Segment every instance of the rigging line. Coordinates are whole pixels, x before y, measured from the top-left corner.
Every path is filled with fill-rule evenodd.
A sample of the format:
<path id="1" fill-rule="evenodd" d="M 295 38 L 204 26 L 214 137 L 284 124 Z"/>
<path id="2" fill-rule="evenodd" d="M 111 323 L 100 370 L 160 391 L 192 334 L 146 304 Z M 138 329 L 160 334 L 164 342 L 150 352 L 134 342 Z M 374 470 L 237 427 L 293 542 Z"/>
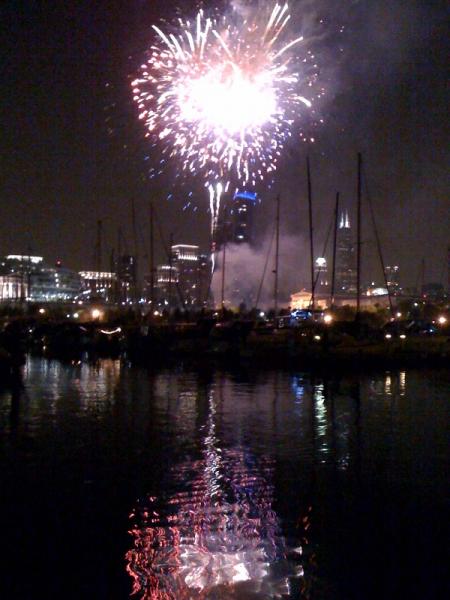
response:
<path id="1" fill-rule="evenodd" d="M 333 214 L 328 230 L 323 250 L 322 256 L 325 256 L 326 253 L 328 248 L 329 241 L 335 218 Z M 322 269 L 320 266 L 319 268 L 314 281 L 314 292 L 316 289 L 316 287 L 318 283 Z"/>
<path id="2" fill-rule="evenodd" d="M 158 217 L 155 212 L 154 216 L 158 229 L 158 230 L 163 247 L 165 253 L 168 261 L 171 262 L 171 248 L 169 249 L 166 243 L 162 229 L 162 227 Z M 182 308 L 185 308 L 186 304 L 178 281 L 176 280 L 175 285 L 179 298 Z"/>
<path id="3" fill-rule="evenodd" d="M 392 301 L 391 292 L 389 288 L 385 264 L 382 251 L 381 242 L 376 222 L 374 209 L 370 192 L 368 182 L 367 174 L 365 170 L 365 166 L 363 165 L 362 173 L 363 175 L 363 182 L 366 193 L 371 215 L 372 225 L 374 230 L 377 248 L 382 271 L 385 284 L 388 294 L 388 298 L 390 311 L 392 316 L 394 315 L 394 310 Z"/>
<path id="4" fill-rule="evenodd" d="M 256 309 L 258 306 L 262 291 L 262 289 L 266 275 L 267 271 L 268 265 L 272 251 L 273 244 L 275 236 L 276 230 L 276 224 L 275 224 L 272 235 L 271 240 L 266 258 L 266 259 L 262 276 L 260 283 L 256 300 L 254 308 Z"/>

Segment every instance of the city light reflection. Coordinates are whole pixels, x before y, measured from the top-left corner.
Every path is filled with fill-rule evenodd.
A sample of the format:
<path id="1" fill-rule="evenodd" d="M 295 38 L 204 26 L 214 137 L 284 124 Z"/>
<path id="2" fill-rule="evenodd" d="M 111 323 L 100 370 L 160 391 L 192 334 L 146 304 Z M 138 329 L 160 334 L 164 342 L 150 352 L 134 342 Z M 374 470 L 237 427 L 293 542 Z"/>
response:
<path id="1" fill-rule="evenodd" d="M 324 384 L 319 384 L 314 387 L 313 396 L 315 416 L 315 423 L 318 446 L 318 451 L 320 454 L 320 462 L 325 465 L 326 462 L 326 455 L 329 454 L 329 449 L 327 437 L 327 410 L 325 401 L 324 388 Z"/>
<path id="2" fill-rule="evenodd" d="M 406 372 L 402 370 L 399 374 L 399 389 L 400 395 L 401 397 L 405 396 L 406 392 Z"/>

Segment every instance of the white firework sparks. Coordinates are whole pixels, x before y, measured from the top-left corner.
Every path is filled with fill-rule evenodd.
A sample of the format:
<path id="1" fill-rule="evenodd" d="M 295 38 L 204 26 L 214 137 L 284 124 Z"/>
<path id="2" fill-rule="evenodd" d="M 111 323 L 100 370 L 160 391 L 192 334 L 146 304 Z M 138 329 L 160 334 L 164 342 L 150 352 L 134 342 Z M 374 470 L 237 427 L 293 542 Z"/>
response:
<path id="1" fill-rule="evenodd" d="M 209 17 L 199 10 L 195 21 L 179 20 L 177 28 L 167 33 L 157 26 L 153 26 L 156 39 L 138 77 L 132 84 L 134 98 L 139 108 L 139 116 L 146 126 L 146 134 L 165 156 L 179 162 L 178 173 L 201 174 L 207 188 L 233 178 L 245 185 L 255 185 L 275 171 L 284 145 L 292 133 L 293 125 L 306 110 L 312 111 L 314 100 L 322 94 L 316 91 L 317 69 L 312 53 L 306 49 L 303 36 L 288 36 L 290 16 L 288 5 L 276 4 L 266 20 L 259 14 L 243 19 L 236 14 L 229 16 Z"/>

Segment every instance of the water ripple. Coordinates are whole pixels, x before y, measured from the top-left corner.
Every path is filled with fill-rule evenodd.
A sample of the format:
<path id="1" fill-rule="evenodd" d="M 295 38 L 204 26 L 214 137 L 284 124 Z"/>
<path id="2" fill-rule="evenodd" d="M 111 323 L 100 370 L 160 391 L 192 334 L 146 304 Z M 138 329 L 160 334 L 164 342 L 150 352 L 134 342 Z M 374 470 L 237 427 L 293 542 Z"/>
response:
<path id="1" fill-rule="evenodd" d="M 290 579 L 302 573 L 301 565 L 291 555 L 301 556 L 301 547 L 290 553 L 282 534 L 280 521 L 274 509 L 273 462 L 270 458 L 255 458 L 245 446 L 222 449 L 216 433 L 214 396 L 210 394 L 208 420 L 203 429 L 202 456 L 196 460 L 185 461 L 172 469 L 172 491 L 160 497 L 150 497 L 140 503 L 130 516 L 132 525 L 133 548 L 127 553 L 128 571 L 134 581 L 133 593 L 150 600 L 181 600 L 193 598 L 253 598 L 257 599 L 289 597 Z"/>

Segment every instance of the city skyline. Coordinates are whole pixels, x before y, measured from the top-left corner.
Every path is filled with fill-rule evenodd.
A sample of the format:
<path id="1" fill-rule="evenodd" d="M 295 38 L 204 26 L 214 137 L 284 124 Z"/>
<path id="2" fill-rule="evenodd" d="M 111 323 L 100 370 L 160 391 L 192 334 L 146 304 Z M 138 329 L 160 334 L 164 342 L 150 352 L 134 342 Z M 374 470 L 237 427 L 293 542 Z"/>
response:
<path id="1" fill-rule="evenodd" d="M 131 201 L 136 202 L 142 256 L 146 239 L 149 199 L 153 198 L 166 239 L 172 231 L 178 243 L 208 245 L 208 217 L 204 192 L 196 182 L 182 191 L 174 189 L 170 171 L 158 180 L 143 180 L 146 150 L 129 97 L 129 80 L 150 37 L 150 25 L 168 14 L 162 3 L 133 2 L 127 11 L 119 1 L 93 6 L 89 3 L 53 8 L 5 2 L 1 10 L 6 27 L 0 39 L 1 54 L 6 57 L 1 108 L 1 197 L 0 254 L 28 252 L 53 258 L 78 271 L 93 266 L 97 219 L 103 220 L 105 228 L 105 255 L 115 246 L 119 224 L 132 247 Z M 261 240 L 271 227 L 276 192 L 283 196 L 282 230 L 297 239 L 300 256 L 307 231 L 305 156 L 310 154 L 313 172 L 314 212 L 317 246 L 321 248 L 332 213 L 335 193 L 339 189 L 352 221 L 355 206 L 356 152 L 363 151 L 369 190 L 375 206 L 386 262 L 400 264 L 404 285 L 414 285 L 424 257 L 426 261 L 427 281 L 447 282 L 448 204 L 446 93 L 444 71 L 448 42 L 445 35 L 443 2 L 432 6 L 418 0 L 405 7 L 398 2 L 343 2 L 319 50 L 327 92 L 323 126 L 315 133 L 315 145 L 293 143 L 288 147 L 273 188 L 260 190 L 263 199 L 259 227 Z M 331 17 L 332 2 L 319 2 L 314 17 Z M 372 269 L 374 250 L 366 235 L 366 269 Z M 193 207 L 183 212 L 187 195 L 193 192 Z M 341 21 L 347 33 L 337 35 Z M 338 60 L 333 51 L 342 46 Z"/>

